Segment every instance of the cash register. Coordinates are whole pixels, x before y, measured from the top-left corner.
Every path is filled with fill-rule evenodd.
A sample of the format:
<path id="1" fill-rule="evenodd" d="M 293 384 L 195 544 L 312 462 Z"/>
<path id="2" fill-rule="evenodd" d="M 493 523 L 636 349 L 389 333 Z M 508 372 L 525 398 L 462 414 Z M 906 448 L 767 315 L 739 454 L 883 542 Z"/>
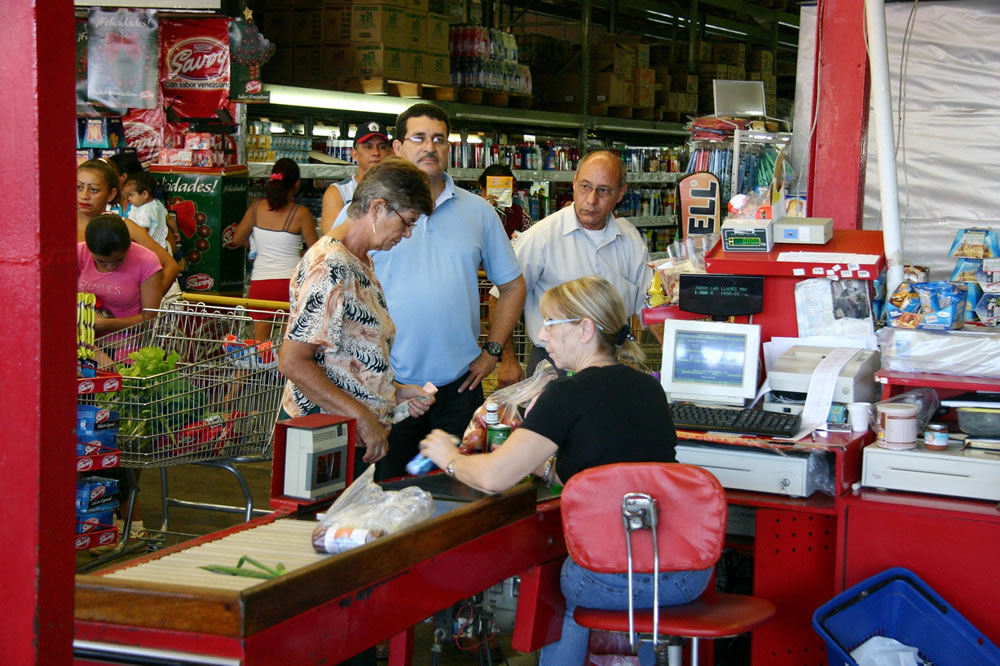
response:
<path id="1" fill-rule="evenodd" d="M 812 375 L 818 365 L 834 348 L 797 345 L 789 349 L 777 359 L 768 371 L 770 390 L 763 404 L 765 410 L 793 414 L 801 414 Z M 880 387 L 873 375 L 880 367 L 880 357 L 877 351 L 859 349 L 851 359 L 845 364 L 836 378 L 833 399 L 834 403 L 875 402 L 879 399 Z"/>

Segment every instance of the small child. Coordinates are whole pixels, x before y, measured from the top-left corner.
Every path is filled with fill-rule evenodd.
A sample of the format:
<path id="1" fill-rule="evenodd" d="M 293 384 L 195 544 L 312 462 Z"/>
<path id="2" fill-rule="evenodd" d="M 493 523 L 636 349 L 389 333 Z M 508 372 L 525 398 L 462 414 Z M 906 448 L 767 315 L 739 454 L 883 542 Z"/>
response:
<path id="1" fill-rule="evenodd" d="M 173 249 L 167 240 L 168 230 L 166 209 L 162 202 L 153 195 L 156 189 L 156 182 L 153 176 L 147 172 L 140 172 L 129 176 L 124 185 L 123 190 L 131 206 L 128 215 L 129 219 L 147 230 L 155 242 L 172 253 Z"/>

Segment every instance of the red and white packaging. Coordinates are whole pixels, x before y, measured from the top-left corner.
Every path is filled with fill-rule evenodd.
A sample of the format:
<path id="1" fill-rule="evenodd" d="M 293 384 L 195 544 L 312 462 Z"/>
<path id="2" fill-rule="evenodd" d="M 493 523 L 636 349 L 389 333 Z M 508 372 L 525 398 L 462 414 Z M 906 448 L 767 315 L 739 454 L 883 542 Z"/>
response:
<path id="1" fill-rule="evenodd" d="M 148 110 L 132 109 L 123 117 L 123 121 L 127 146 L 135 149 L 139 160 L 145 168 L 158 161 L 160 151 L 163 146 L 163 133 L 166 122 L 166 117 L 162 108 Z"/>
<path id="2" fill-rule="evenodd" d="M 160 84 L 165 106 L 172 107 L 180 116 L 188 118 L 213 117 L 217 109 L 225 107 L 228 99 L 230 81 L 229 24 L 228 18 L 200 19 L 161 19 L 160 24 Z"/>
<path id="3" fill-rule="evenodd" d="M 193 161 L 192 151 L 190 150 L 175 148 L 164 148 L 160 150 L 158 164 L 174 166 L 191 166 Z"/>
<path id="4" fill-rule="evenodd" d="M 187 132 L 184 137 L 184 148 L 192 150 L 210 150 L 215 148 L 213 134 L 208 132 Z"/>

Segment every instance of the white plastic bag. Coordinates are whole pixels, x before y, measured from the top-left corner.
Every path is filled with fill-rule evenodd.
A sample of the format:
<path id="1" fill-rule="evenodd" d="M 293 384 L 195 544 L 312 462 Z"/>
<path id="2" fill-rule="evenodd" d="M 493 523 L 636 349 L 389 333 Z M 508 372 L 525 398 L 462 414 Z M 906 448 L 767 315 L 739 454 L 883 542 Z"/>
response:
<path id="1" fill-rule="evenodd" d="M 385 491 L 373 481 L 375 465 L 370 465 L 367 470 L 346 489 L 327 512 L 313 533 L 312 538 L 314 549 L 320 553 L 340 553 L 417 523 L 431 516 L 434 510 L 433 497 L 427 492 L 414 486 L 398 491 Z"/>
<path id="2" fill-rule="evenodd" d="M 923 666 L 926 662 L 918 656 L 918 648 L 907 646 L 892 638 L 880 636 L 875 636 L 851 652 L 851 657 L 861 666 Z"/>

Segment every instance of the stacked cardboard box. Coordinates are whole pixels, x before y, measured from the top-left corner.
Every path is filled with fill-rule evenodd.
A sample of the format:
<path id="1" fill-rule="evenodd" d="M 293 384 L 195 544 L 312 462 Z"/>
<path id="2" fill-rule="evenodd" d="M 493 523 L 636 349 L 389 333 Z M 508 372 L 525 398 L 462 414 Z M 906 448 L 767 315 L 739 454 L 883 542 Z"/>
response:
<path id="1" fill-rule="evenodd" d="M 353 0 L 298 0 L 296 9 L 259 10 L 255 18 L 264 36 L 273 41 L 277 48 L 274 58 L 262 68 L 265 80 L 310 85 L 341 86 L 351 79 L 366 78 L 383 78 L 446 85 L 450 83 L 450 60 L 448 52 L 448 20 L 446 15 L 428 12 L 428 0 Z"/>
<path id="2" fill-rule="evenodd" d="M 759 80 L 764 83 L 766 108 L 769 114 L 773 115 L 777 114 L 777 107 L 776 90 L 777 78 L 775 72 L 775 55 L 773 51 L 756 47 L 752 51 L 748 60 L 747 80 Z"/>

